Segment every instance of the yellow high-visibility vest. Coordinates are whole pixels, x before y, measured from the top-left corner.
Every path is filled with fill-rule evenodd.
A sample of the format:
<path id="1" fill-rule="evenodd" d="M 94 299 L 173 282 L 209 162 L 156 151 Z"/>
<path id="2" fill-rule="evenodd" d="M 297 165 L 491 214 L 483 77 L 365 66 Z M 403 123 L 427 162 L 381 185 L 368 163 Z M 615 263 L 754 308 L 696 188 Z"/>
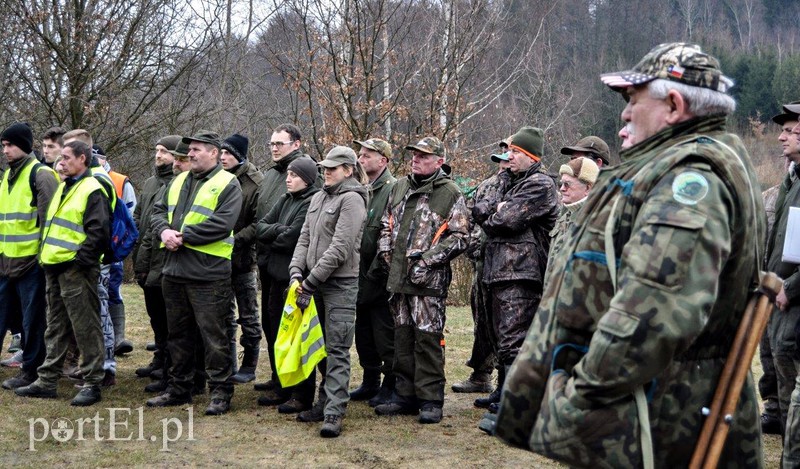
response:
<path id="1" fill-rule="evenodd" d="M 38 214 L 30 184 L 31 173 L 37 162 L 35 158 L 31 158 L 18 173 L 14 186 L 9 188 L 10 170 L 6 171 L 0 183 L 0 254 L 4 255 L 9 258 L 20 258 L 34 256 L 39 252 L 40 231 L 37 221 Z M 36 172 L 42 170 L 51 173 L 55 181 L 58 181 L 58 176 L 52 169 L 44 165 L 40 165 Z"/>
<path id="2" fill-rule="evenodd" d="M 90 194 L 98 190 L 105 192 L 99 181 L 93 177 L 83 177 L 62 197 L 66 186 L 64 182 L 60 184 L 48 208 L 41 244 L 40 262 L 45 265 L 57 264 L 73 260 L 80 246 L 86 238 L 83 226 L 83 220 Z"/>
<path id="3" fill-rule="evenodd" d="M 203 183 L 197 192 L 188 211 L 184 214 L 182 225 L 177 231 L 183 232 L 185 227 L 201 223 L 211 216 L 217 207 L 219 195 L 236 176 L 226 171 L 222 170 Z M 200 245 L 193 245 L 185 242 L 182 246 L 210 255 L 231 260 L 234 242 L 232 229 L 229 236 L 224 239 Z M 174 210 L 177 204 L 180 192 L 189 172 L 187 171 L 176 176 L 169 186 L 167 200 L 167 221 L 172 224 Z"/>

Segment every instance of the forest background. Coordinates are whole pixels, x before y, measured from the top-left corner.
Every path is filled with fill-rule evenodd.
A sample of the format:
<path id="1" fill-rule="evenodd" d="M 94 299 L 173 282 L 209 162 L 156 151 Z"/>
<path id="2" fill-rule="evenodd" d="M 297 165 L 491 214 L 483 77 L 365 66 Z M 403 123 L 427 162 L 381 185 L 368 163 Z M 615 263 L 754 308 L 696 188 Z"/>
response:
<path id="1" fill-rule="evenodd" d="M 378 135 L 395 145 L 394 172 L 405 174 L 409 156 L 401 148 L 425 135 L 436 135 L 445 142 L 456 180 L 466 189 L 493 171 L 487 157 L 501 140 L 523 125 L 539 126 L 546 131 L 546 164 L 554 171 L 564 159 L 558 149 L 592 133 L 607 140 L 616 154 L 623 100 L 598 81 L 600 73 L 631 68 L 655 44 L 674 41 L 693 41 L 721 60 L 723 71 L 733 79 L 738 108 L 729 126 L 743 137 L 759 170 L 764 188 L 779 181 L 781 170 L 776 126 L 769 120 L 783 104 L 800 98 L 796 85 L 800 79 L 800 2 L 790 0 L 174 0 L 5 0 L 0 7 L 5 26 L 0 39 L 0 126 L 16 121 L 30 122 L 37 137 L 50 126 L 88 129 L 105 150 L 114 169 L 129 175 L 137 187 L 152 173 L 155 140 L 171 133 L 189 135 L 200 129 L 213 129 L 225 136 L 237 132 L 250 138 L 250 159 L 262 169 L 270 165 L 268 144 L 272 128 L 284 122 L 297 123 L 305 134 L 305 151 L 319 159 L 333 145 Z"/>

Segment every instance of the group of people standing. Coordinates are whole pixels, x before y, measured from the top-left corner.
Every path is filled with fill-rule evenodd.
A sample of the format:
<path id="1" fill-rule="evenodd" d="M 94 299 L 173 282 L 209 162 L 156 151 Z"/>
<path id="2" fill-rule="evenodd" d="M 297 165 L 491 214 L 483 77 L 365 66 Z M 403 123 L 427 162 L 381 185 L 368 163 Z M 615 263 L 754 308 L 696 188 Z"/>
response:
<path id="1" fill-rule="evenodd" d="M 267 341 L 272 378 L 254 386 L 265 393 L 257 401 L 305 422 L 322 422 L 321 437 L 339 437 L 348 400 L 368 400 L 378 415 L 417 415 L 421 424 L 443 420 L 446 302 L 453 260 L 465 251 L 476 267 L 471 296 L 475 333 L 468 380 L 452 385 L 455 392 L 491 392 L 474 403 L 490 410 L 478 426 L 509 443 L 575 465 L 686 467 L 736 329 L 758 277 L 765 237 L 764 213 L 753 166 L 739 137 L 725 131 L 725 117 L 736 108 L 718 61 L 693 44 L 673 43 L 656 46 L 633 69 L 602 75 L 602 81 L 624 97 L 621 162 L 613 165 L 607 143 L 592 135 L 560 150 L 571 159 L 555 175 L 543 167 L 544 130 L 525 126 L 499 144 L 497 172 L 478 186 L 469 201 L 451 179 L 444 144 L 433 136 L 404 147 L 411 156 L 410 173 L 397 179 L 388 171 L 393 148 L 381 138 L 352 141 L 356 149 L 335 145 L 319 163 L 303 153 L 301 131 L 291 123 L 274 128 L 270 143 L 272 166 L 262 172 L 248 161 L 248 138 L 201 130 L 191 137 L 167 136 L 156 143 L 156 174 L 146 181 L 134 214 L 141 234 L 133 265 L 144 294 L 157 345 L 153 361 L 135 374 L 155 378 L 144 390 L 157 393 L 147 406 L 183 405 L 210 388 L 209 416 L 229 412 L 235 384 L 255 381 L 262 332 Z M 20 140 L 16 124 L 0 135 L 10 166 L 0 187 L 0 210 L 4 240 L 0 258 L 0 296 L 13 287 L 21 294 L 28 275 L 47 279 L 47 353 L 27 354 L 17 395 L 52 398 L 71 336 L 77 341 L 85 384 L 72 404 L 88 405 L 101 399 L 103 342 L 97 284 L 113 198 L 89 146 L 77 141 L 61 147 L 62 184 L 51 169 L 36 164 L 27 135 Z M 328 355 L 306 381 L 285 389 L 276 376 L 273 352 L 288 286 L 296 285 L 298 307 L 305 309 L 315 298 Z M 721 461 L 726 465 L 757 467 L 763 463 L 755 392 L 751 380 L 745 384 Z M 776 227 L 785 226 L 785 203 L 793 203 L 794 170 L 779 190 Z M 354 341 L 365 373 L 362 384 L 350 392 L 350 349 Z M 786 465 L 796 465 L 794 420 L 794 405 L 788 407 Z M 793 281 L 789 275 L 777 307 L 792 315 Z M 35 344 L 36 316 L 29 316 L 25 340 Z M 244 358 L 239 366 L 234 338 L 239 323 Z M 262 312 L 259 325 L 256 297 L 260 279 Z M 498 369 L 498 385 L 492 390 L 491 373 Z M 774 229 L 767 259 L 777 241 Z"/>

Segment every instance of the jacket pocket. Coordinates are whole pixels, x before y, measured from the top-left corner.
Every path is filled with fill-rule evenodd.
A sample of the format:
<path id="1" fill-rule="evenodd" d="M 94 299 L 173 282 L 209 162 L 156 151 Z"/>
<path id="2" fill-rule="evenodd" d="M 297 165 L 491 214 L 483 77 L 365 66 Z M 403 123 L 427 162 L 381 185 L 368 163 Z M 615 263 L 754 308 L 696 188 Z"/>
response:
<path id="1" fill-rule="evenodd" d="M 649 284 L 674 289 L 682 287 L 691 263 L 694 248 L 701 229 L 706 223 L 707 215 L 689 207 L 676 204 L 666 204 L 659 213 L 651 214 L 637 234 L 633 236 L 624 251 L 636 252 L 632 255 L 621 254 L 629 264 L 635 276 Z"/>
<path id="2" fill-rule="evenodd" d="M 607 406 L 583 408 L 575 403 L 581 401 L 576 398 L 573 383 L 568 374 L 562 370 L 555 370 L 550 376 L 547 382 L 542 406 L 530 437 L 529 445 L 533 451 L 573 466 L 584 467 L 638 467 L 642 463 L 638 448 L 638 432 L 636 408 L 632 398 Z"/>

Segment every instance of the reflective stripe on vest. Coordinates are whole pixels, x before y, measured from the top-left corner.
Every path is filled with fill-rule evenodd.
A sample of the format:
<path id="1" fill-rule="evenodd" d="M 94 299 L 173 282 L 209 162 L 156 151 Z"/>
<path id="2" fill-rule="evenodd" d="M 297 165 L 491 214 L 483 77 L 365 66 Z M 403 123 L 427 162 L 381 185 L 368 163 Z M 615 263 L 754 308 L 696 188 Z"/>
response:
<path id="1" fill-rule="evenodd" d="M 34 256 L 39 252 L 40 231 L 37 221 L 37 206 L 34 200 L 30 185 L 31 172 L 38 162 L 32 158 L 20 171 L 16 178 L 15 184 L 9 190 L 9 182 L 10 170 L 6 171 L 0 183 L 0 254 L 10 258 L 18 258 Z M 49 171 L 57 182 L 59 177 L 51 168 L 41 165 L 37 170 Z"/>
<path id="2" fill-rule="evenodd" d="M 221 170 L 212 177 L 203 183 L 197 192 L 188 211 L 184 214 L 182 224 L 178 231 L 183 232 L 186 226 L 202 223 L 213 214 L 217 206 L 219 196 L 235 176 L 227 171 Z M 182 244 L 186 247 L 210 255 L 231 260 L 234 242 L 232 229 L 227 238 L 202 245 Z M 188 171 L 177 175 L 170 185 L 167 200 L 167 219 L 171 226 L 175 208 L 177 204 L 181 189 L 188 176 Z"/>
<path id="3" fill-rule="evenodd" d="M 83 220 L 89 195 L 98 190 L 105 192 L 100 182 L 95 177 L 84 177 L 61 198 L 66 186 L 63 181 L 59 186 L 48 208 L 43 234 L 40 258 L 41 264 L 50 265 L 66 262 L 74 259 L 79 248 L 86 238 L 83 226 Z"/>

